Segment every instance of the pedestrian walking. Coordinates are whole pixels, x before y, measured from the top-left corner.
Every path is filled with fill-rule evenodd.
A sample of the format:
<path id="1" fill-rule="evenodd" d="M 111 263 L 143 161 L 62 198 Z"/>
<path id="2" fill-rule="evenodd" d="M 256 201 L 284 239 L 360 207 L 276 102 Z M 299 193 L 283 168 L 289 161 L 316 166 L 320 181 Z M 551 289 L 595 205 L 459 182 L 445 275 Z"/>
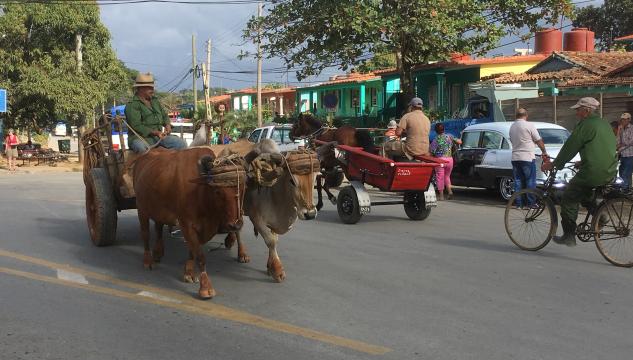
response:
<path id="1" fill-rule="evenodd" d="M 515 122 L 511 126 L 509 131 L 510 139 L 512 146 L 512 154 L 511 161 L 513 169 L 514 189 L 518 191 L 525 188 L 532 189 L 536 188 L 536 167 L 534 149 L 536 144 L 541 150 L 543 158 L 548 156 L 543 141 L 534 124 L 527 121 L 528 117 L 528 110 L 521 108 L 517 110 Z M 523 199 L 517 198 L 514 206 L 521 207 L 524 205 L 529 206 L 533 205 L 534 200 L 530 195 L 527 199 L 527 204 L 523 204 Z"/>
<path id="2" fill-rule="evenodd" d="M 452 172 L 454 162 L 452 157 L 453 149 L 456 144 L 461 144 L 461 139 L 454 139 L 450 134 L 446 134 L 444 125 L 441 123 L 435 123 L 435 130 L 437 135 L 431 143 L 430 146 L 430 151 L 433 156 L 443 161 L 443 166 L 435 168 L 436 180 L 438 191 L 438 196 L 439 200 L 444 200 L 444 190 L 446 187 L 447 193 L 447 198 L 452 200 L 453 194 L 450 177 Z"/>
<path id="3" fill-rule="evenodd" d="M 626 187 L 631 187 L 631 178 L 633 174 L 633 126 L 631 126 L 631 113 L 622 113 L 620 120 L 620 131 L 618 135 L 617 150 L 620 157 L 620 161 L 619 172 L 620 176 L 623 180 Z"/>
<path id="4" fill-rule="evenodd" d="M 13 129 L 9 129 L 7 135 L 5 139 L 5 153 L 7 157 L 8 165 L 8 171 L 16 171 L 16 167 L 15 163 L 18 156 L 18 151 L 17 147 L 19 142 L 18 138 L 15 134 Z"/>

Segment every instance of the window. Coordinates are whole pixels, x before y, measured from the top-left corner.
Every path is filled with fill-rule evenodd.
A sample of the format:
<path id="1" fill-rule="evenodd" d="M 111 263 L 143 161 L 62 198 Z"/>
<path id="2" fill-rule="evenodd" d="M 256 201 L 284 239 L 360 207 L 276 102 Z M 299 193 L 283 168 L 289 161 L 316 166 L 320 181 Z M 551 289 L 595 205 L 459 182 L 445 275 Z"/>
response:
<path id="1" fill-rule="evenodd" d="M 262 132 L 261 139 L 264 140 L 262 139 L 266 139 L 268 138 L 269 128 L 264 128 Z"/>
<path id="2" fill-rule="evenodd" d="M 375 88 L 370 88 L 370 105 L 373 107 L 377 106 L 377 89 Z"/>
<path id="3" fill-rule="evenodd" d="M 479 140 L 481 133 L 477 131 L 473 131 L 469 132 L 464 132 L 462 136 L 462 148 L 464 149 L 477 148 L 479 147 Z"/>
<path id="4" fill-rule="evenodd" d="M 245 95 L 241 97 L 241 110 L 249 110 L 249 96 L 247 95 Z"/>
<path id="5" fill-rule="evenodd" d="M 253 131 L 249 137 L 248 140 L 255 143 L 259 141 L 258 140 L 260 136 L 262 130 L 260 129 L 256 129 L 258 130 Z"/>
<path id="6" fill-rule="evenodd" d="M 283 144 L 283 138 L 285 134 L 284 135 L 283 129 L 274 129 L 272 134 L 270 138 L 278 144 Z"/>
<path id="7" fill-rule="evenodd" d="M 359 93 L 360 93 L 358 89 L 351 89 L 350 92 L 350 104 L 351 108 L 355 108 L 359 107 L 360 102 Z"/>
<path id="8" fill-rule="evenodd" d="M 566 129 L 537 129 L 537 130 L 541 137 L 543 141 L 546 145 L 562 145 L 566 141 L 570 134 Z"/>
<path id="9" fill-rule="evenodd" d="M 234 99 L 233 97 L 233 110 L 240 110 L 240 99 L 239 97 L 235 97 Z"/>
<path id="10" fill-rule="evenodd" d="M 500 149 L 503 140 L 503 136 L 499 133 L 490 131 L 485 131 L 483 134 L 482 142 L 482 146 L 480 147 L 487 149 Z"/>
<path id="11" fill-rule="evenodd" d="M 507 139 L 505 138 L 504 137 L 503 142 L 501 148 L 505 150 L 510 149 L 510 145 Z"/>

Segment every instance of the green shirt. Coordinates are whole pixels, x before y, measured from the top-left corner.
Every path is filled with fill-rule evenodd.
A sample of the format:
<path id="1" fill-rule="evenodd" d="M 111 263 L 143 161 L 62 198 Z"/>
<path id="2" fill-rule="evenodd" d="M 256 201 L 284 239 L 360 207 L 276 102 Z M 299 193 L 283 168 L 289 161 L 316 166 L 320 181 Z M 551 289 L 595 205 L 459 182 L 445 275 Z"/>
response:
<path id="1" fill-rule="evenodd" d="M 167 126 L 170 122 L 169 118 L 160 103 L 157 97 L 152 97 L 150 107 L 143 103 L 139 97 L 135 95 L 131 101 L 126 104 L 125 113 L 127 122 L 133 130 L 140 135 L 151 145 L 158 141 L 158 137 L 151 135 L 152 131 L 162 131 L 163 126 Z M 138 138 L 133 131 L 128 131 L 128 146 L 133 140 Z"/>
<path id="2" fill-rule="evenodd" d="M 579 123 L 561 149 L 553 164 L 558 169 L 563 168 L 567 162 L 571 161 L 576 154 L 580 152 L 581 164 L 579 172 L 575 175 L 572 181 L 582 185 L 594 187 L 606 184 L 614 178 L 617 172 L 616 143 L 616 138 L 610 125 L 605 121 L 596 115 L 591 115 Z"/>

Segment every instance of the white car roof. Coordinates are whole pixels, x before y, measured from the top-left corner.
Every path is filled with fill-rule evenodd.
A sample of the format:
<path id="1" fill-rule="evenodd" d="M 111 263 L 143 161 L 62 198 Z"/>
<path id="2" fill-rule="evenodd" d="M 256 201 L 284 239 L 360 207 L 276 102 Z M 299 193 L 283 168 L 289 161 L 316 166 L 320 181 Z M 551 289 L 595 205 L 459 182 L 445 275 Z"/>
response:
<path id="1" fill-rule="evenodd" d="M 504 122 L 493 122 L 471 125 L 466 127 L 463 131 L 482 131 L 489 130 L 496 131 L 502 133 L 505 137 L 509 137 L 509 130 L 514 121 L 506 121 Z M 556 129 L 567 130 L 563 127 L 555 124 L 543 122 L 530 122 L 535 125 L 537 129 Z"/>

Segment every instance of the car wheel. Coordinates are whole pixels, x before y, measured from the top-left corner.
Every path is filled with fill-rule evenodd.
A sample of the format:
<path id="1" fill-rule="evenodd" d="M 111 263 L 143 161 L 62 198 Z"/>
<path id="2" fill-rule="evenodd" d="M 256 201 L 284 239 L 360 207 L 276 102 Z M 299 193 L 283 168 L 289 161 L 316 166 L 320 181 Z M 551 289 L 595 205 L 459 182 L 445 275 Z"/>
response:
<path id="1" fill-rule="evenodd" d="M 504 200 L 508 201 L 514 192 L 514 182 L 513 178 L 509 177 L 502 177 L 499 179 L 499 183 L 498 187 L 500 195 Z"/>

